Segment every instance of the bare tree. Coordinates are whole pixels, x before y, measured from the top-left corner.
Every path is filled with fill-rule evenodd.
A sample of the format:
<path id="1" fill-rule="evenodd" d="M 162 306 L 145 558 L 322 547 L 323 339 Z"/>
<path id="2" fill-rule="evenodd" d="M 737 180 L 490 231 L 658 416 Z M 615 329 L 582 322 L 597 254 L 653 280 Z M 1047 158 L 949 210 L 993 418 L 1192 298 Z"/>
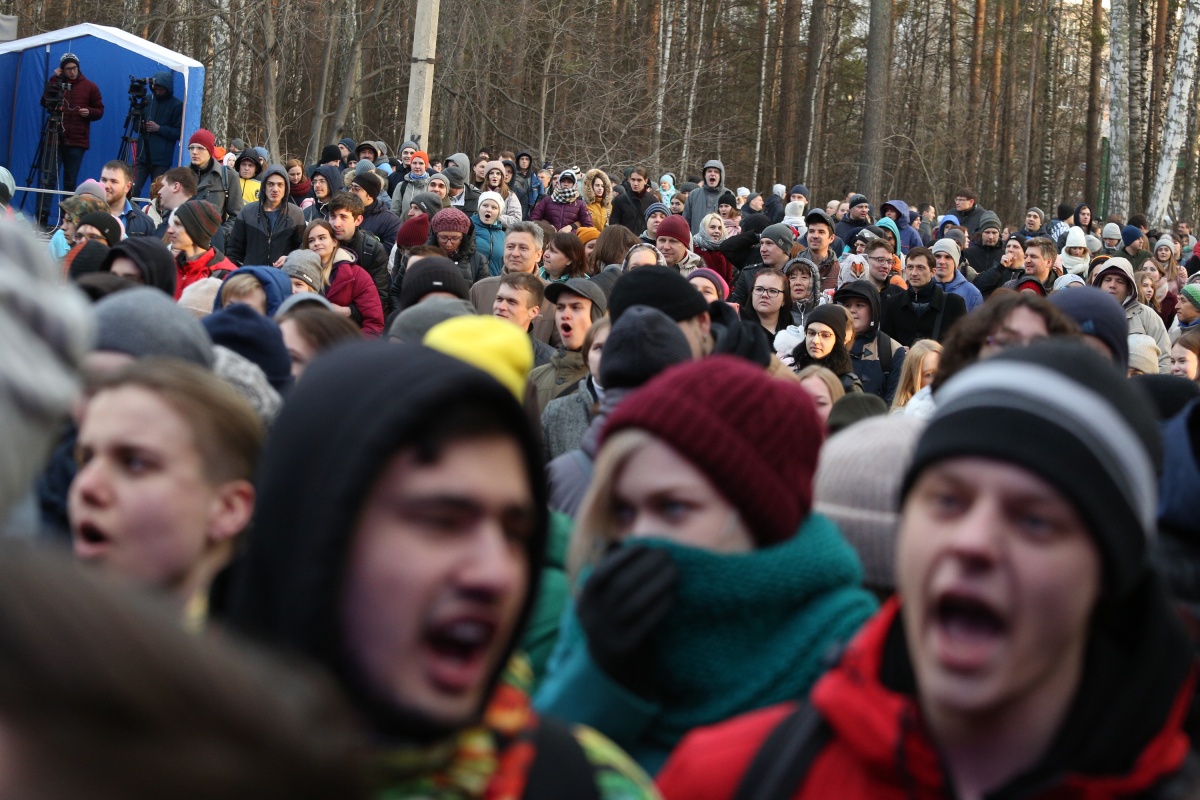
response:
<path id="1" fill-rule="evenodd" d="M 1168 107 L 1162 147 L 1152 191 L 1147 209 L 1147 217 L 1152 223 L 1161 224 L 1165 223 L 1177 168 L 1179 153 L 1183 145 L 1187 119 L 1185 109 L 1187 101 L 1191 94 L 1199 42 L 1200 24 L 1200 0 L 1189 0 L 1184 8 L 1182 23 L 1180 29 L 1174 76 Z"/>

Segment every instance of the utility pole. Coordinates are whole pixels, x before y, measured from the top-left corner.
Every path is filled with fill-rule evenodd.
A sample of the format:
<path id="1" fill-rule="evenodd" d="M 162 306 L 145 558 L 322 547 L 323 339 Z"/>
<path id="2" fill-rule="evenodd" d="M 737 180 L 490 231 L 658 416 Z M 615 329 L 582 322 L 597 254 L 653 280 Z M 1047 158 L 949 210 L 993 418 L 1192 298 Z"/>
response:
<path id="1" fill-rule="evenodd" d="M 435 62 L 440 0 L 418 0 L 413 39 L 408 100 L 405 127 L 405 137 L 427 149 Z"/>

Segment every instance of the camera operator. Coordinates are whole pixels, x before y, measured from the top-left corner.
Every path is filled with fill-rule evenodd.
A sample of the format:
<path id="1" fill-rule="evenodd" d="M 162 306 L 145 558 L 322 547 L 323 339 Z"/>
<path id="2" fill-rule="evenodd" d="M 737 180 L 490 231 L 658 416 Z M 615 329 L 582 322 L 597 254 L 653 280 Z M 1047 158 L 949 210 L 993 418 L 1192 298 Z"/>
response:
<path id="1" fill-rule="evenodd" d="M 183 115 L 183 102 L 173 95 L 173 74 L 169 71 L 160 71 L 151 78 L 150 84 L 153 95 L 145 111 L 145 117 L 139 139 L 135 178 L 131 196 L 142 196 L 142 191 L 147 179 L 153 180 L 167 171 L 173 164 L 177 144 L 180 139 Z"/>
<path id="2" fill-rule="evenodd" d="M 47 83 L 42 98 L 42 105 L 53 113 L 61 111 L 61 134 L 59 140 L 59 159 L 62 166 L 62 190 L 73 193 L 77 185 L 77 178 L 84 155 L 90 146 L 90 124 L 103 116 L 104 107 L 101 95 L 97 85 L 82 75 L 78 59 L 73 53 L 66 53 L 60 59 L 60 63 Z"/>

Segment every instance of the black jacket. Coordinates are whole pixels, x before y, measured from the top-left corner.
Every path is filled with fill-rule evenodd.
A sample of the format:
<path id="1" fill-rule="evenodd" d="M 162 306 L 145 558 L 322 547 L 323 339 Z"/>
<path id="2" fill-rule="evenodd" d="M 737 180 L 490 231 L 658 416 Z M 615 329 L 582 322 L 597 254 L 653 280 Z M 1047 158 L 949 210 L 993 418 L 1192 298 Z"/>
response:
<path id="1" fill-rule="evenodd" d="M 227 257 L 236 265 L 273 265 L 276 260 L 298 248 L 305 223 L 302 211 L 297 207 L 287 202 L 287 188 L 273 222 L 263 209 L 261 200 L 247 206 L 238 214 L 228 241 Z M 290 185 L 283 167 L 276 165 L 266 170 L 263 175 L 264 184 L 267 177 L 273 174 L 283 176 L 285 187 Z"/>
<path id="2" fill-rule="evenodd" d="M 918 314 L 913 304 L 918 294 L 911 288 L 902 294 L 893 296 L 885 301 L 879 325 L 882 331 L 905 347 L 909 347 L 918 339 L 933 339 L 943 343 L 950 327 L 967 313 L 964 300 L 959 296 L 947 293 L 940 287 L 931 282 L 932 291 L 928 296 L 929 306 L 923 314 Z"/>
<path id="3" fill-rule="evenodd" d="M 402 223 L 399 217 L 394 213 L 380 200 L 376 199 L 371 205 L 365 208 L 360 228 L 371 233 L 380 240 L 386 250 L 390 252 L 391 248 L 395 245 L 397 235 Z"/>
<path id="4" fill-rule="evenodd" d="M 1004 253 L 1004 244 L 1000 243 L 992 247 L 988 247 L 980 243 L 967 248 L 963 253 L 964 258 L 977 273 L 977 277 L 989 270 L 1000 265 L 1000 260 Z"/>
<path id="5" fill-rule="evenodd" d="M 626 181 L 624 185 L 624 191 L 614 199 L 610 216 L 608 221 L 608 225 L 617 224 L 622 225 L 638 236 L 646 230 L 645 217 L 645 210 L 652 204 L 660 201 L 658 196 L 648 187 L 640 198 L 634 195 Z"/>
<path id="6" fill-rule="evenodd" d="M 987 270 L 980 273 L 973 282 L 975 286 L 981 293 L 985 300 L 993 292 L 1007 283 L 1020 277 L 1024 274 L 1024 268 L 1008 269 L 998 263 Z"/>
<path id="7" fill-rule="evenodd" d="M 391 309 L 388 291 L 390 280 L 388 270 L 389 250 L 385 249 L 377 237 L 360 227 L 350 241 L 340 244 L 354 252 L 358 259 L 358 263 L 371 277 L 377 289 L 385 316 L 389 313 Z"/>
<path id="8" fill-rule="evenodd" d="M 463 278 L 469 286 L 489 276 L 488 258 L 476 250 L 475 226 L 472 222 L 470 229 L 463 239 L 458 251 L 450 258 L 460 269 Z M 390 292 L 391 309 L 399 308 L 403 281 L 408 267 L 408 256 L 406 255 L 396 269 L 391 281 Z M 430 245 L 437 245 L 436 233 L 432 229 L 426 242 Z"/>

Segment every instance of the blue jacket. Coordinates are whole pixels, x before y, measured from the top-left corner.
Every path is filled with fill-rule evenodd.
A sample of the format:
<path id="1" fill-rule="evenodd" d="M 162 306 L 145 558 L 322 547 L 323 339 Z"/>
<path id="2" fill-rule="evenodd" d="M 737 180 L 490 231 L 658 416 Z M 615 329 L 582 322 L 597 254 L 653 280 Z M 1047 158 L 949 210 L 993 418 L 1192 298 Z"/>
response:
<path id="1" fill-rule="evenodd" d="M 505 241 L 505 231 L 498 221 L 489 226 L 484 224 L 476 213 L 472 215 L 470 219 L 475 229 L 476 251 L 481 254 L 487 259 L 489 276 L 496 276 L 502 273 Z"/>
<path id="2" fill-rule="evenodd" d="M 910 248 L 923 246 L 923 241 L 919 232 L 912 228 L 909 219 L 910 213 L 909 208 L 903 200 L 889 200 L 881 206 L 881 213 L 885 213 L 889 207 L 894 208 L 899 214 L 899 219 L 895 221 L 900 234 L 899 243 L 902 253 L 906 255 Z"/>
<path id="3" fill-rule="evenodd" d="M 155 74 L 152 79 L 153 83 L 168 89 L 168 94 L 161 98 L 153 96 L 145 112 L 145 120 L 156 122 L 160 127 L 157 132 L 142 132 L 139 143 L 140 147 L 138 158 L 139 163 L 148 163 L 154 166 L 170 166 L 174 163 L 176 146 L 182 136 L 183 102 L 173 95 L 173 72 L 163 71 Z"/>
<path id="4" fill-rule="evenodd" d="M 968 313 L 984 303 L 981 291 L 965 278 L 960 271 L 956 270 L 954 279 L 946 284 L 934 281 L 948 293 L 957 295 L 963 298 Z"/>
<path id="5" fill-rule="evenodd" d="M 282 302 L 292 294 L 292 286 L 289 276 L 281 269 L 269 266 L 244 266 L 230 273 L 226 278 L 241 274 L 249 274 L 256 278 L 263 287 L 266 298 L 266 317 L 271 318 Z M 222 306 L 222 298 L 225 285 L 223 281 L 214 298 L 213 311 L 221 310 Z"/>
<path id="6" fill-rule="evenodd" d="M 156 226 L 150 217 L 126 200 L 125 209 L 119 216 L 121 221 L 125 228 L 126 236 L 153 236 L 156 232 Z"/>

